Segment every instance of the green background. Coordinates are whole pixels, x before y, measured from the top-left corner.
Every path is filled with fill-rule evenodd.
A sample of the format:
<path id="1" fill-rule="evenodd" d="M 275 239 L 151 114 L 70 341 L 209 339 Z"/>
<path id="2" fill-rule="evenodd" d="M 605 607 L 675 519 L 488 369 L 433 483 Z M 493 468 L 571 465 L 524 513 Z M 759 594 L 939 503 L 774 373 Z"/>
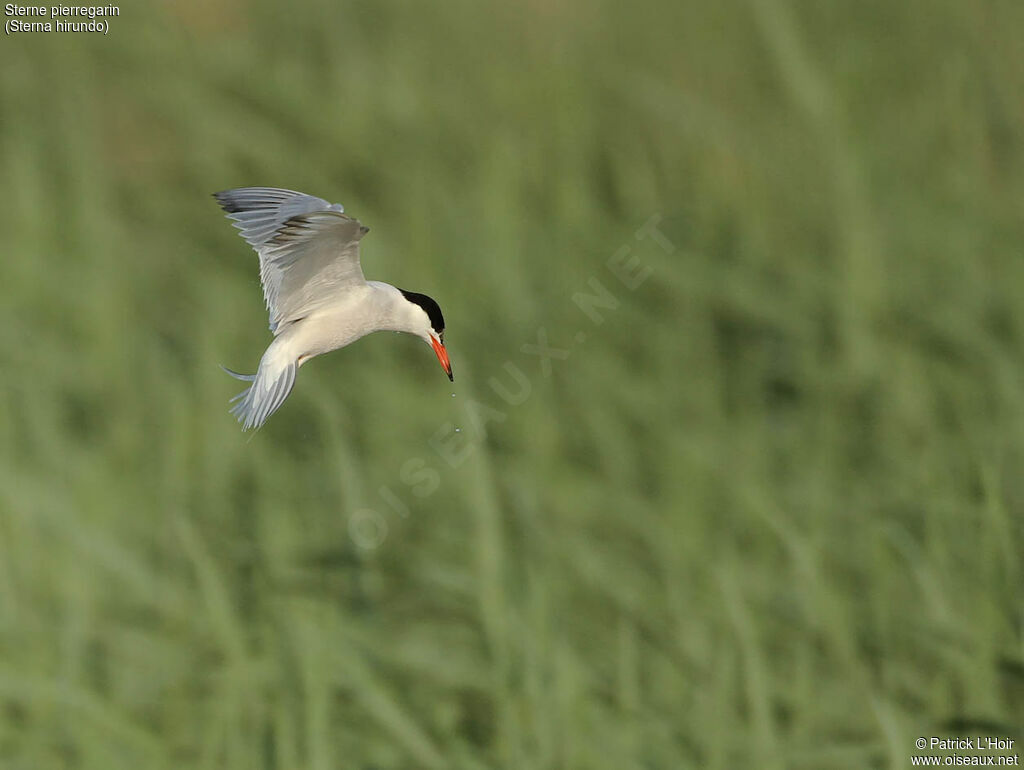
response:
<path id="1" fill-rule="evenodd" d="M 907 768 L 916 736 L 980 733 L 1024 740 L 1024 582 L 1021 565 L 1024 441 L 1024 48 L 1024 5 L 1016 0 L 634 2 L 260 2 L 184 0 L 123 6 L 108 35 L 24 33 L 0 40 L 0 760 L 2 768 Z M 444 309 L 456 382 L 449 384 L 428 347 L 411 336 L 373 335 L 304 366 L 289 402 L 255 435 L 241 433 L 226 404 L 239 388 L 217 364 L 252 372 L 269 340 L 255 257 L 208 196 L 239 185 L 287 186 L 340 202 L 373 230 L 362 244 L 367 276 L 434 296 Z M 606 266 L 624 247 L 651 276 L 631 291 Z M 615 298 L 596 324 L 572 300 L 595 280 Z M 565 356 L 548 362 L 529 351 L 541 332 Z M 462 448 L 462 462 L 449 463 L 437 446 Z M 636 237 L 652 221 L 665 241 Z"/>

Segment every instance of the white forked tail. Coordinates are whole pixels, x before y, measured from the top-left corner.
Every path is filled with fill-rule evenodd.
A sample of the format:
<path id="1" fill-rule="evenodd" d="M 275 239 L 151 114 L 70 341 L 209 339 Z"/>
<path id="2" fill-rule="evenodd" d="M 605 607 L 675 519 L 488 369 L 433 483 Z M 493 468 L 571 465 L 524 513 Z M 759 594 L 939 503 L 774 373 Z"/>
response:
<path id="1" fill-rule="evenodd" d="M 282 361 L 274 356 L 265 354 L 255 375 L 240 374 L 222 366 L 225 372 L 239 380 L 251 382 L 251 386 L 230 400 L 234 405 L 230 410 L 242 424 L 242 430 L 257 429 L 283 404 L 293 387 L 298 366 L 297 361 Z"/>

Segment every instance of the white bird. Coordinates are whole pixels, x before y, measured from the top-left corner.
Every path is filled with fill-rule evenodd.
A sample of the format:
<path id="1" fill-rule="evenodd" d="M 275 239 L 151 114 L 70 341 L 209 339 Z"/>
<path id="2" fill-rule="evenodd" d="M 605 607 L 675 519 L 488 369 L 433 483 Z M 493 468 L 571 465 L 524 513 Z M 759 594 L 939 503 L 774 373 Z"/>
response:
<path id="1" fill-rule="evenodd" d="M 430 344 L 450 380 L 454 378 L 444 343 L 444 320 L 438 304 L 430 297 L 364 278 L 360 263 L 359 242 L 369 229 L 343 212 L 343 206 L 307 194 L 278 188 L 252 187 L 215 192 L 214 197 L 259 256 L 261 281 L 270 318 L 270 329 L 276 336 L 264 353 L 255 375 L 244 375 L 224 368 L 230 375 L 253 384 L 234 398 L 232 412 L 246 430 L 259 427 L 279 408 L 292 390 L 298 368 L 311 358 L 345 346 L 374 331 L 388 330 L 416 335 Z"/>

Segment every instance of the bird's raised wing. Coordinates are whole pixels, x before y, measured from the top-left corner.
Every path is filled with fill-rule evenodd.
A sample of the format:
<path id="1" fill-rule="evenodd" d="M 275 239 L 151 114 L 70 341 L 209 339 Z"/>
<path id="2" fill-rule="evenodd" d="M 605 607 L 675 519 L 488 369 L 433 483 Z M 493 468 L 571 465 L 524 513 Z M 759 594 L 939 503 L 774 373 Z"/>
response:
<path id="1" fill-rule="evenodd" d="M 276 188 L 252 187 L 217 192 L 214 196 L 245 240 L 256 250 L 260 259 L 260 273 L 272 331 L 276 334 L 283 326 L 304 316 L 311 310 L 330 301 L 339 289 L 365 284 L 360 262 L 359 241 L 369 231 L 355 219 L 344 214 L 342 206 L 307 194 Z"/>

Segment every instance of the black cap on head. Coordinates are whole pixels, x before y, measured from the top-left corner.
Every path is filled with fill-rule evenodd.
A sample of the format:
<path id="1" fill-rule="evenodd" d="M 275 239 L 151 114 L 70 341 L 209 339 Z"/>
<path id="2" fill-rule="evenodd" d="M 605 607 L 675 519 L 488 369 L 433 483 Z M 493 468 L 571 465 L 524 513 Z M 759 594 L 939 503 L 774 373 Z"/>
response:
<path id="1" fill-rule="evenodd" d="M 403 295 L 408 301 L 421 307 L 427 314 L 433 329 L 439 335 L 445 330 L 445 323 L 441 310 L 436 301 L 426 295 L 399 289 Z"/>

